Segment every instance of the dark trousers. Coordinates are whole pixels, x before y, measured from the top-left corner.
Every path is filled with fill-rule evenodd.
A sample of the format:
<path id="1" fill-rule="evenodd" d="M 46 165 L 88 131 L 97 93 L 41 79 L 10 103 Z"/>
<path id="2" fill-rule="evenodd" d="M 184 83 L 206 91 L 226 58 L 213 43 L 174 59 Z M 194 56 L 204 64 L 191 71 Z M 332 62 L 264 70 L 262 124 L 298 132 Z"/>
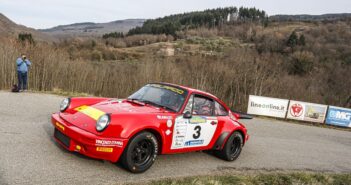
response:
<path id="1" fill-rule="evenodd" d="M 27 88 L 27 81 L 28 75 L 27 77 L 27 72 L 23 72 L 17 71 L 18 77 L 18 86 L 19 90 L 26 90 Z"/>

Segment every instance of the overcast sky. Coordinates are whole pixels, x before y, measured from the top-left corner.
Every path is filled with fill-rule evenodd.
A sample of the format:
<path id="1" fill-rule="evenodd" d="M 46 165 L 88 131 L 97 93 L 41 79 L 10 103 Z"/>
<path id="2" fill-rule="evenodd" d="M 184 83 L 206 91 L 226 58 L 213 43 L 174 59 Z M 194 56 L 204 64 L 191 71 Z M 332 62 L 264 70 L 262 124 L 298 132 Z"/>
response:
<path id="1" fill-rule="evenodd" d="M 254 7 L 265 10 L 269 15 L 282 14 L 314 14 L 337 13 L 351 13 L 351 0 L 174 0 L 170 1 L 164 0 L 1 0 L 0 7 L 0 12 L 15 22 L 24 25 L 35 28 L 47 28 L 59 25 L 81 22 L 105 22 L 133 18 L 152 18 L 161 17 L 166 15 L 204 9 L 231 6 L 237 6 Z"/>

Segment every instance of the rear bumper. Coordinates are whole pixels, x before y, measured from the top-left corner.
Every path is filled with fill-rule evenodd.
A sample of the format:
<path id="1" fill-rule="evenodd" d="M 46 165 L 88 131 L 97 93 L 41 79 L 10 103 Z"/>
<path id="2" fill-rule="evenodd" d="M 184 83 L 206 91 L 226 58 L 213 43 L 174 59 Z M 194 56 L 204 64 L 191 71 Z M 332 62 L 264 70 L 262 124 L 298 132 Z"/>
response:
<path id="1" fill-rule="evenodd" d="M 127 139 L 111 138 L 106 138 L 102 136 L 98 136 L 96 135 L 81 129 L 60 118 L 59 113 L 53 113 L 51 119 L 51 121 L 55 128 L 54 139 L 61 145 L 66 149 L 73 152 L 77 152 L 89 157 L 106 160 L 113 162 L 117 162 L 119 158 L 123 152 L 124 146 L 126 146 L 128 141 Z"/>

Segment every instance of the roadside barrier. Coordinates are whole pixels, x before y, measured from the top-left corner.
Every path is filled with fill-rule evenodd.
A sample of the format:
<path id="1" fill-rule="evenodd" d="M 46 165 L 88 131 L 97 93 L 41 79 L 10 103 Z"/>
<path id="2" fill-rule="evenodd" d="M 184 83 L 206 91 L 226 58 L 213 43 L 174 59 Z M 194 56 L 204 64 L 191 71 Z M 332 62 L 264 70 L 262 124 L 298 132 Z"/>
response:
<path id="1" fill-rule="evenodd" d="M 317 104 L 304 102 L 290 100 L 288 112 L 286 118 L 289 119 L 299 120 L 306 121 L 321 123 L 324 123 L 328 106 L 326 105 Z"/>
<path id="2" fill-rule="evenodd" d="M 259 96 L 249 95 L 248 109 L 247 113 L 249 114 L 258 115 L 268 116 L 272 117 L 285 118 L 289 100 Z"/>
<path id="3" fill-rule="evenodd" d="M 351 109 L 344 108 L 332 106 L 329 106 L 329 107 L 326 119 L 326 124 L 339 126 L 346 127 L 351 127 Z"/>
<path id="4" fill-rule="evenodd" d="M 258 115 L 296 120 L 313 122 L 331 125 L 346 127 L 351 127 L 351 109 L 312 103 L 292 100 L 282 99 L 267 97 L 251 95 L 249 97 L 247 113 L 254 115 Z"/>

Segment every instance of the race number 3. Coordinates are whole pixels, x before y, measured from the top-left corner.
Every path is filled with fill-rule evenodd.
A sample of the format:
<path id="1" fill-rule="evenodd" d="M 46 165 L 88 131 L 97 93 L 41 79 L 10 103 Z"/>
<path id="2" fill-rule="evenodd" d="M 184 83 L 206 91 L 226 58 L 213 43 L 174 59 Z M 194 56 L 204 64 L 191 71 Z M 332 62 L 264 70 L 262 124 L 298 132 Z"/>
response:
<path id="1" fill-rule="evenodd" d="M 198 139 L 200 137 L 201 133 L 201 127 L 200 126 L 196 126 L 194 129 L 195 133 L 194 132 L 193 137 L 194 139 Z"/>

